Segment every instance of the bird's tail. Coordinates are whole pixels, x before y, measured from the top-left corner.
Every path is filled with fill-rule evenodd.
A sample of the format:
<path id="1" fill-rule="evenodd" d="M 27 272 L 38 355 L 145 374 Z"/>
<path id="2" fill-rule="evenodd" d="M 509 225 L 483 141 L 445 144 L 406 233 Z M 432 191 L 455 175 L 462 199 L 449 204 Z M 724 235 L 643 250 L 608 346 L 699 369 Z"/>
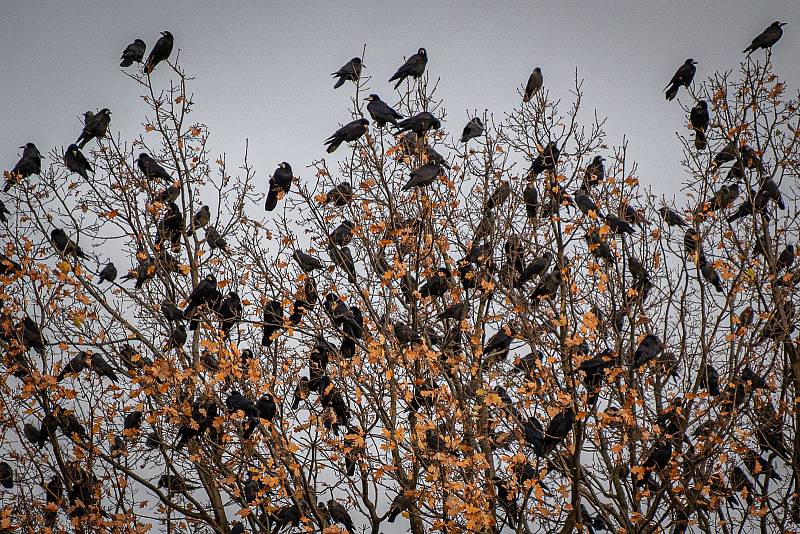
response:
<path id="1" fill-rule="evenodd" d="M 326 151 L 328 154 L 332 153 L 338 148 L 342 141 L 338 140 L 333 140 L 329 145 Z"/>
<path id="2" fill-rule="evenodd" d="M 270 189 L 267 196 L 265 206 L 266 211 L 271 211 L 275 209 L 277 205 L 278 197 L 277 193 L 271 190 Z"/>
<path id="3" fill-rule="evenodd" d="M 4 193 L 5 192 L 11 191 L 10 190 L 16 182 L 15 181 L 11 179 L 7 179 L 3 189 Z"/>
<path id="4" fill-rule="evenodd" d="M 707 139 L 705 134 L 700 128 L 696 129 L 695 146 L 696 150 L 704 150 L 707 145 Z"/>
<path id="5" fill-rule="evenodd" d="M 120 66 L 121 67 L 128 67 L 132 64 L 133 60 L 129 58 L 125 58 L 121 61 Z"/>
<path id="6" fill-rule="evenodd" d="M 395 90 L 398 89 L 399 85 L 403 82 L 404 78 L 402 77 L 400 77 L 394 87 Z M 388 80 L 391 81 L 392 81 L 392 79 Z"/>
<path id="7" fill-rule="evenodd" d="M 668 101 L 672 101 L 677 95 L 680 85 L 676 84 L 671 84 L 666 90 L 666 98 Z"/>
<path id="8" fill-rule="evenodd" d="M 532 95 L 526 91 L 523 96 L 523 100 L 522 98 L 523 103 L 527 103 L 530 102 Z"/>
<path id="9" fill-rule="evenodd" d="M 345 82 L 345 78 L 342 76 L 340 76 L 337 81 L 335 85 L 334 84 L 334 89 L 336 89 L 342 86 Z M 335 75 L 336 75 L 336 73 L 332 74 Z"/>

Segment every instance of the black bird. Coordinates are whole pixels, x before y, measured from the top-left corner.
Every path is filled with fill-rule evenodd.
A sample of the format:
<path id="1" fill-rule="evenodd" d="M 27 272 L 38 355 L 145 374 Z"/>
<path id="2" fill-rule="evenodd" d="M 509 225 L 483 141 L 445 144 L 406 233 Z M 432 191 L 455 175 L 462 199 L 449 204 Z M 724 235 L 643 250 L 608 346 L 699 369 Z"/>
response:
<path id="1" fill-rule="evenodd" d="M 749 449 L 743 456 L 743 462 L 754 478 L 758 479 L 759 475 L 766 475 L 768 479 L 779 481 L 782 480 L 782 476 L 777 473 L 771 462 L 763 457 L 757 452 Z"/>
<path id="2" fill-rule="evenodd" d="M 91 357 L 89 361 L 92 369 L 98 376 L 108 378 L 113 382 L 117 382 L 118 380 L 117 376 L 112 367 L 99 353 L 94 353 Z"/>
<path id="3" fill-rule="evenodd" d="M 348 245 L 352 240 L 353 235 L 354 223 L 348 220 L 344 220 L 330 235 L 330 239 L 335 245 L 342 246 Z"/>
<path id="4" fill-rule="evenodd" d="M 172 245 L 172 249 L 175 253 L 180 250 L 180 240 L 182 235 L 185 230 L 185 220 L 182 212 L 175 202 L 169 202 L 162 219 L 158 222 L 157 229 L 157 237 L 155 243 L 157 246 L 162 244 L 166 241 L 170 241 Z"/>
<path id="5" fill-rule="evenodd" d="M 593 212 L 595 217 L 603 218 L 603 215 L 599 208 L 589 195 L 578 189 L 573 196 L 573 199 L 578 208 L 586 215 L 591 217 L 590 213 Z"/>
<path id="6" fill-rule="evenodd" d="M 556 293 L 561 285 L 562 277 L 560 269 L 555 269 L 544 276 L 537 285 L 529 298 L 535 303 L 542 299 L 551 299 Z"/>
<path id="7" fill-rule="evenodd" d="M 357 57 L 354 57 L 343 66 L 331 75 L 338 78 L 334 86 L 334 90 L 340 87 L 347 81 L 352 81 L 356 82 L 359 80 L 363 66 L 361 58 Z"/>
<path id="8" fill-rule="evenodd" d="M 543 87 L 543 75 L 540 67 L 535 67 L 528 79 L 523 96 L 523 102 L 529 102 L 534 94 L 535 94 Z"/>
<path id="9" fill-rule="evenodd" d="M 403 119 L 402 115 L 388 105 L 388 104 L 381 100 L 377 94 L 370 94 L 365 100 L 369 102 L 367 105 L 367 109 L 371 117 L 377 126 L 382 128 L 388 123 L 396 125 L 398 120 Z"/>
<path id="10" fill-rule="evenodd" d="M 98 113 L 93 115 L 86 123 L 79 137 L 76 142 L 82 150 L 92 139 L 105 137 L 111 120 L 111 111 L 107 108 L 103 108 Z"/>
<path id="11" fill-rule="evenodd" d="M 228 254 L 228 249 L 227 240 L 222 236 L 214 225 L 209 225 L 204 228 L 205 236 L 205 241 L 211 250 L 221 250 L 224 254 Z"/>
<path id="12" fill-rule="evenodd" d="M 388 516 L 387 515 L 388 522 L 393 523 L 402 512 L 410 510 L 413 505 L 411 498 L 404 492 L 402 492 L 395 497 L 390 506 Z"/>
<path id="13" fill-rule="evenodd" d="M 10 212 L 2 201 L 0 199 L 0 221 L 4 223 L 5 223 L 9 222 L 6 216 L 10 214 Z"/>
<path id="14" fill-rule="evenodd" d="M 218 293 L 216 277 L 212 274 L 208 274 L 203 280 L 201 280 L 188 297 L 188 304 L 183 313 L 184 318 L 190 318 L 196 309 L 201 305 L 209 303 L 210 299 Z"/>
<path id="15" fill-rule="evenodd" d="M 448 307 L 442 312 L 437 315 L 437 319 L 444 320 L 450 319 L 458 321 L 462 320 L 468 312 L 468 307 L 466 302 L 460 302 L 452 305 Z"/>
<path id="16" fill-rule="evenodd" d="M 326 148 L 327 153 L 333 153 L 339 146 L 342 142 L 354 142 L 368 131 L 369 120 L 362 118 L 360 119 L 354 120 L 340 128 L 326 140 L 324 144 L 328 145 L 327 150 Z"/>
<path id="17" fill-rule="evenodd" d="M 417 52 L 408 58 L 405 62 L 392 76 L 389 80 L 389 82 L 396 80 L 398 80 L 393 89 L 397 89 L 402 82 L 409 76 L 416 79 L 422 76 L 426 67 L 428 59 L 427 53 L 425 48 L 419 48 Z"/>
<path id="18" fill-rule="evenodd" d="M 113 283 L 117 276 L 117 270 L 113 262 L 108 262 L 110 263 L 106 264 L 99 274 L 98 285 L 104 281 L 108 281 L 109 283 Z"/>
<path id="19" fill-rule="evenodd" d="M 61 381 L 68 375 L 76 375 L 82 372 L 86 367 L 88 354 L 82 350 L 68 362 L 66 366 L 62 369 L 57 377 L 57 382 Z"/>
<path id="20" fill-rule="evenodd" d="M 662 470 L 668 465 L 672 455 L 672 444 L 670 441 L 666 441 L 655 446 L 646 459 L 642 467 L 644 467 L 647 472 L 641 480 L 637 481 L 636 486 L 645 485 L 650 479 L 651 472 L 654 470 Z"/>
<path id="21" fill-rule="evenodd" d="M 673 100 L 677 94 L 680 87 L 684 86 L 688 88 L 692 81 L 696 72 L 696 66 L 697 62 L 690 58 L 684 62 L 684 63 L 676 72 L 665 88 L 666 90 L 666 99 L 669 101 Z"/>
<path id="22" fill-rule="evenodd" d="M 176 474 L 166 474 L 159 477 L 158 487 L 165 489 L 169 492 L 184 492 L 191 491 L 199 487 L 188 484 L 184 478 Z"/>
<path id="23" fill-rule="evenodd" d="M 350 204 L 353 198 L 353 190 L 351 185 L 347 182 L 342 182 L 326 193 L 325 203 L 332 202 L 335 206 L 340 207 Z"/>
<path id="24" fill-rule="evenodd" d="M 701 259 L 699 266 L 702 277 L 714 287 L 717 292 L 723 292 L 724 290 L 719 274 L 714 268 L 712 264 L 707 262 L 703 256 Z"/>
<path id="25" fill-rule="evenodd" d="M 93 168 L 82 153 L 81 153 L 76 144 L 71 144 L 65 153 L 63 159 L 65 165 L 69 171 L 76 173 L 88 181 L 88 172 L 93 172 Z"/>
<path id="26" fill-rule="evenodd" d="M 431 113 L 426 111 L 423 111 L 409 118 L 402 120 L 395 125 L 398 133 L 402 132 L 411 131 L 420 137 L 424 136 L 430 129 L 439 130 L 441 127 L 441 121 Z"/>
<path id="27" fill-rule="evenodd" d="M 675 226 L 684 227 L 688 226 L 688 224 L 679 213 L 667 207 L 662 207 L 658 210 L 664 221 L 670 226 Z"/>
<path id="28" fill-rule="evenodd" d="M 149 155 L 143 152 L 139 154 L 139 155 L 136 161 L 138 167 L 143 174 L 149 179 L 161 179 L 171 184 L 173 180 L 169 173 L 154 159 Z"/>
<path id="29" fill-rule="evenodd" d="M 169 351 L 175 349 L 181 349 L 185 344 L 188 338 L 188 334 L 186 328 L 182 322 L 173 326 L 170 331 L 164 350 Z"/>
<path id="30" fill-rule="evenodd" d="M 553 171 L 560 155 L 560 150 L 557 143 L 553 141 L 548 144 L 540 154 L 531 162 L 530 173 L 534 177 L 546 170 Z"/>
<path id="31" fill-rule="evenodd" d="M 529 184 L 523 191 L 523 198 L 526 210 L 526 216 L 531 219 L 537 218 L 540 205 L 538 197 L 538 192 L 536 188 L 533 184 Z"/>
<path id="32" fill-rule="evenodd" d="M 701 100 L 691 109 L 689 118 L 691 127 L 695 130 L 695 148 L 698 150 L 703 150 L 707 144 L 706 133 L 710 120 L 707 103 L 705 100 Z"/>
<path id="33" fill-rule="evenodd" d="M 240 411 L 250 418 L 258 417 L 259 412 L 253 402 L 245 397 L 239 391 L 233 391 L 226 399 L 225 404 L 229 411 L 233 412 Z"/>
<path id="34" fill-rule="evenodd" d="M 295 388 L 293 396 L 292 409 L 296 410 L 299 408 L 300 402 L 308 397 L 310 393 L 309 378 L 304 376 L 299 380 L 297 385 Z"/>
<path id="35" fill-rule="evenodd" d="M 11 176 L 7 179 L 3 190 L 8 193 L 11 187 L 23 179 L 27 178 L 33 174 L 39 175 L 41 172 L 41 154 L 34 143 L 28 143 L 21 147 L 23 151 L 21 158 L 10 172 Z"/>
<path id="36" fill-rule="evenodd" d="M 462 133 L 461 140 L 462 143 L 467 143 L 471 139 L 479 137 L 484 134 L 484 125 L 479 117 L 475 117 L 470 120 L 464 128 Z"/>
<path id="37" fill-rule="evenodd" d="M 232 327 L 242 319 L 243 309 L 240 297 L 236 292 L 230 292 L 220 303 L 218 310 L 221 322 L 220 329 L 223 333 L 224 339 L 228 339 Z"/>
<path id="38" fill-rule="evenodd" d="M 64 257 L 86 258 L 87 257 L 79 245 L 70 239 L 62 229 L 54 228 L 51 232 L 51 240 L 56 251 Z"/>
<path id="39" fill-rule="evenodd" d="M 324 269 L 324 265 L 320 259 L 306 253 L 299 249 L 295 249 L 293 253 L 293 257 L 303 271 L 308 273 L 316 269 Z"/>
<path id="40" fill-rule="evenodd" d="M 619 217 L 613 214 L 609 213 L 605 217 L 606 222 L 614 233 L 619 235 L 626 234 L 631 234 L 635 233 L 634 227 L 626 221 Z"/>
<path id="41" fill-rule="evenodd" d="M 449 268 L 445 267 L 439 267 L 435 274 L 426 280 L 419 290 L 422 297 L 442 297 L 448 292 L 450 281 L 452 274 Z"/>
<path id="42" fill-rule="evenodd" d="M 269 347 L 272 343 L 274 334 L 282 328 L 284 317 L 284 311 L 280 301 L 272 299 L 265 304 L 263 311 L 262 340 L 262 346 Z"/>
<path id="43" fill-rule="evenodd" d="M 717 190 L 708 204 L 708 209 L 712 212 L 729 207 L 738 197 L 740 193 L 740 189 L 738 184 L 734 183 L 728 185 L 724 185 Z"/>
<path id="44" fill-rule="evenodd" d="M 4 488 L 9 489 L 13 488 L 14 484 L 14 474 L 12 468 L 7 462 L 3 461 L 0 464 L 0 483 Z"/>
<path id="45" fill-rule="evenodd" d="M 270 178 L 269 183 L 269 188 L 266 200 L 265 209 L 271 212 L 276 206 L 278 201 L 290 192 L 293 179 L 293 172 L 291 166 L 286 162 L 281 162 L 278 167 Z"/>
<path id="46" fill-rule="evenodd" d="M 124 419 L 124 423 L 123 430 L 140 430 L 143 416 L 142 412 L 137 410 L 129 413 L 125 415 Z"/>
<path id="47" fill-rule="evenodd" d="M 691 228 L 685 232 L 683 242 L 686 255 L 689 256 L 698 252 L 700 245 L 700 237 L 698 233 L 695 229 Z M 701 256 L 702 254 L 702 250 L 700 250 Z"/>
<path id="48" fill-rule="evenodd" d="M 506 324 L 499 329 L 487 342 L 483 349 L 483 359 L 489 363 L 502 361 L 507 358 L 511 345 L 515 338 L 516 333 L 514 328 L 510 325 Z"/>
<path id="49" fill-rule="evenodd" d="M 548 455 L 560 443 L 564 440 L 571 431 L 574 422 L 575 414 L 573 406 L 569 406 L 554 416 L 544 433 L 542 451 L 544 456 Z"/>
<path id="50" fill-rule="evenodd" d="M 782 27 L 786 24 L 778 21 L 775 21 L 766 29 L 763 32 L 753 39 L 751 43 L 743 52 L 749 55 L 760 48 L 765 49 L 771 48 L 782 37 L 783 33 Z"/>
<path id="51" fill-rule="evenodd" d="M 344 525 L 349 534 L 355 534 L 355 527 L 352 519 L 346 508 L 339 502 L 331 498 L 327 502 L 327 508 L 330 514 L 332 521 Z"/>
<path id="52" fill-rule="evenodd" d="M 598 155 L 594 157 L 591 163 L 586 168 L 583 180 L 583 188 L 588 190 L 589 187 L 596 185 L 602 182 L 605 178 L 604 158 Z"/>
<path id="53" fill-rule="evenodd" d="M 634 279 L 638 280 L 649 279 L 649 273 L 639 259 L 633 256 L 629 256 L 627 264 L 630 272 Z"/>
<path id="54" fill-rule="evenodd" d="M 168 31 L 162 31 L 161 33 L 162 37 L 159 38 L 151 50 L 144 68 L 144 72 L 148 74 L 152 73 L 157 64 L 168 59 L 173 49 L 174 41 L 173 35 Z"/>
<path id="55" fill-rule="evenodd" d="M 120 67 L 128 67 L 134 62 L 141 63 L 146 49 L 146 43 L 140 39 L 135 39 L 133 43 L 129 44 L 123 52 L 121 58 Z"/>
<path id="56" fill-rule="evenodd" d="M 635 352 L 632 365 L 634 369 L 638 369 L 646 363 L 658 356 L 662 350 L 663 345 L 660 339 L 655 334 L 647 334 L 639 344 Z"/>
<path id="57" fill-rule="evenodd" d="M 23 318 L 22 325 L 22 345 L 26 350 L 32 348 L 42 355 L 44 355 L 45 347 L 48 342 L 43 335 L 37 324 L 29 317 L 27 316 Z"/>
<path id="58" fill-rule="evenodd" d="M 422 187 L 432 184 L 442 172 L 442 168 L 438 163 L 429 162 L 411 171 L 410 178 L 407 183 L 403 186 L 402 190 L 407 191 L 415 187 Z"/>
<path id="59" fill-rule="evenodd" d="M 791 245 L 787 245 L 777 258 L 776 265 L 777 270 L 781 271 L 785 269 L 789 269 L 794 263 L 795 259 L 795 250 L 794 245 L 789 244 Z"/>
<path id="60" fill-rule="evenodd" d="M 197 211 L 196 211 L 192 218 L 192 223 L 191 228 L 188 229 L 187 234 L 189 236 L 193 235 L 195 229 L 196 230 L 204 227 L 210 222 L 211 216 L 210 208 L 208 205 L 204 205 Z"/>

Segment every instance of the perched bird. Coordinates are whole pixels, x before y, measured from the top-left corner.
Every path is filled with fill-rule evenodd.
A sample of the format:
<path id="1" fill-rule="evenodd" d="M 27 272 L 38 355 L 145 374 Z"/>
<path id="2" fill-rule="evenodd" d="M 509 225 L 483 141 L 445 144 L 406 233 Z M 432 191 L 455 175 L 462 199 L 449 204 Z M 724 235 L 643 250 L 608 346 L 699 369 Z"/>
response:
<path id="1" fill-rule="evenodd" d="M 176 492 L 188 492 L 196 489 L 199 487 L 188 484 L 184 478 L 176 474 L 164 474 L 159 478 L 158 487 L 166 490 L 171 493 Z"/>
<path id="2" fill-rule="evenodd" d="M 140 39 L 135 39 L 132 43 L 128 45 L 122 54 L 121 59 L 120 67 L 127 67 L 133 64 L 134 62 L 141 63 L 146 49 L 146 43 Z"/>
<path id="3" fill-rule="evenodd" d="M 12 489 L 14 486 L 14 475 L 13 470 L 7 462 L 3 461 L 0 464 L 0 485 L 7 489 Z"/>
<path id="4" fill-rule="evenodd" d="M 62 369 L 57 377 L 57 382 L 60 382 L 69 375 L 77 375 L 83 371 L 86 367 L 88 354 L 82 350 L 68 362 L 66 366 Z"/>
<path id="5" fill-rule="evenodd" d="M 712 264 L 707 262 L 703 256 L 699 264 L 700 272 L 703 278 L 714 287 L 717 292 L 723 292 L 724 290 L 719 274 L 713 266 Z"/>
<path id="6" fill-rule="evenodd" d="M 407 183 L 403 186 L 402 190 L 407 191 L 413 188 L 426 186 L 432 184 L 442 172 L 442 168 L 438 163 L 429 162 L 411 171 L 410 178 Z"/>
<path id="7" fill-rule="evenodd" d="M 169 173 L 154 159 L 146 153 L 143 152 L 138 155 L 136 162 L 139 169 L 148 179 L 161 179 L 171 184 L 173 180 Z M 174 202 L 175 198 L 172 199 Z"/>
<path id="8" fill-rule="evenodd" d="M 178 322 L 184 320 L 183 310 L 178 307 L 168 298 L 164 298 L 160 305 L 160 310 L 165 319 L 170 322 Z"/>
<path id="9" fill-rule="evenodd" d="M 18 182 L 34 174 L 39 175 L 41 172 L 41 154 L 34 143 L 28 143 L 21 147 L 23 151 L 21 158 L 10 172 L 11 176 L 7 178 L 3 191 L 7 192 Z"/>
<path id="10" fill-rule="evenodd" d="M 389 523 L 393 523 L 402 512 L 410 510 L 413 505 L 411 498 L 404 492 L 401 492 L 395 497 L 390 506 L 387 518 Z"/>
<path id="11" fill-rule="evenodd" d="M 605 179 L 604 157 L 598 155 L 594 157 L 591 163 L 586 168 L 584 175 L 582 188 L 588 191 L 589 187 L 599 184 Z"/>
<path id="12" fill-rule="evenodd" d="M 659 208 L 658 212 L 662 217 L 665 222 L 670 226 L 675 226 L 684 227 L 688 226 L 688 224 L 679 213 L 665 206 L 660 208 Z"/>
<path id="13" fill-rule="evenodd" d="M 329 237 L 331 242 L 339 246 L 347 246 L 352 240 L 353 234 L 353 230 L 355 227 L 354 223 L 348 220 L 344 220 L 338 227 L 333 230 Z"/>
<path id="14" fill-rule="evenodd" d="M 263 311 L 262 340 L 262 346 L 268 347 L 272 343 L 274 334 L 283 327 L 284 311 L 280 301 L 272 299 L 265 304 Z"/>
<path id="15" fill-rule="evenodd" d="M 238 293 L 231 291 L 220 303 L 217 312 L 221 320 L 220 329 L 222 331 L 224 339 L 228 339 L 231 328 L 240 321 L 243 313 L 243 308 L 241 300 Z"/>
<path id="16" fill-rule="evenodd" d="M 4 203 L 0 200 L 0 221 L 4 223 L 8 223 L 7 215 L 10 215 L 10 211 L 9 211 Z"/>
<path id="17" fill-rule="evenodd" d="M 103 108 L 98 113 L 93 115 L 86 123 L 81 133 L 76 142 L 82 150 L 92 139 L 105 137 L 111 120 L 111 111 L 107 108 Z"/>
<path id="18" fill-rule="evenodd" d="M 91 357 L 89 361 L 92 369 L 98 376 L 107 378 L 114 382 L 118 382 L 118 378 L 111 365 L 98 353 L 94 353 Z"/>
<path id="19" fill-rule="evenodd" d="M 452 305 L 448 307 L 442 312 L 437 315 L 437 319 L 444 320 L 450 319 L 458 321 L 462 320 L 466 315 L 468 311 L 468 306 L 466 302 L 460 302 Z"/>
<path id="20" fill-rule="evenodd" d="M 301 401 L 307 399 L 310 393 L 309 378 L 304 376 L 299 381 L 295 388 L 293 396 L 292 409 L 297 410 L 299 407 Z"/>
<path id="21" fill-rule="evenodd" d="M 529 102 L 534 94 L 535 94 L 543 87 L 543 75 L 540 67 L 535 67 L 528 79 L 523 96 L 523 102 Z"/>
<path id="22" fill-rule="evenodd" d="M 672 445 L 671 441 L 666 441 L 656 445 L 646 459 L 642 467 L 647 471 L 642 479 L 637 481 L 636 486 L 646 485 L 649 482 L 652 471 L 657 470 L 662 470 L 668 465 L 672 455 Z"/>
<path id="23" fill-rule="evenodd" d="M 88 172 L 93 172 L 93 168 L 82 153 L 81 153 L 76 144 L 71 144 L 67 149 L 64 155 L 63 160 L 66 167 L 69 171 L 76 173 L 88 181 Z"/>
<path id="24" fill-rule="evenodd" d="M 634 354 L 632 365 L 633 369 L 637 369 L 641 367 L 646 363 L 655 358 L 660 354 L 663 348 L 663 345 L 660 339 L 655 334 L 647 334 L 640 342 Z"/>
<path id="25" fill-rule="evenodd" d="M 589 195 L 580 190 L 578 190 L 573 196 L 573 200 L 582 213 L 590 217 L 600 218 L 604 217 L 599 208 Z"/>
<path id="26" fill-rule="evenodd" d="M 498 362 L 506 359 L 508 355 L 511 345 L 515 338 L 516 333 L 513 326 L 506 324 L 499 329 L 487 342 L 483 349 L 484 360 L 488 362 Z"/>
<path id="27" fill-rule="evenodd" d="M 708 207 L 709 211 L 715 211 L 729 207 L 738 197 L 740 193 L 740 189 L 738 184 L 734 183 L 728 185 L 724 185 L 717 190 L 712 198 L 708 203 Z"/>
<path id="28" fill-rule="evenodd" d="M 308 273 L 316 269 L 324 269 L 324 264 L 319 258 L 312 256 L 299 249 L 295 249 L 293 253 L 293 258 L 304 272 Z"/>
<path id="29" fill-rule="evenodd" d="M 777 271 L 780 271 L 791 268 L 794 263 L 795 259 L 795 248 L 793 244 L 789 244 L 782 250 L 777 259 L 776 263 L 776 267 Z"/>
<path id="30" fill-rule="evenodd" d="M 350 122 L 339 129 L 327 139 L 324 144 L 329 145 L 326 149 L 327 153 L 333 153 L 339 146 L 342 142 L 354 142 L 368 131 L 369 120 L 362 118 Z"/>
<path id="31" fill-rule="evenodd" d="M 700 250 L 701 254 L 703 253 L 700 249 L 700 235 L 695 229 L 691 228 L 685 232 L 683 241 L 686 255 L 691 256 Z"/>
<path id="32" fill-rule="evenodd" d="M 743 52 L 749 55 L 760 48 L 763 49 L 769 49 L 782 37 L 783 33 L 782 27 L 786 24 L 775 20 L 767 29 L 753 39 L 751 43 Z"/>
<path id="33" fill-rule="evenodd" d="M 330 514 L 332 521 L 344 525 L 349 534 L 355 534 L 355 527 L 352 519 L 346 508 L 339 502 L 331 498 L 327 502 L 327 508 Z"/>
<path id="34" fill-rule="evenodd" d="M 619 235 L 626 234 L 631 234 L 635 233 L 634 227 L 626 221 L 619 217 L 611 213 L 606 213 L 605 220 L 609 227 L 614 233 Z"/>
<path id="35" fill-rule="evenodd" d="M 151 50 L 144 68 L 144 72 L 148 75 L 152 73 L 157 64 L 168 59 L 173 49 L 174 41 L 173 35 L 168 31 L 161 31 L 161 37 L 156 42 Z"/>
<path id="36" fill-rule="evenodd" d="M 69 238 L 62 228 L 54 228 L 51 232 L 50 236 L 54 247 L 59 254 L 65 257 L 71 256 L 77 258 L 87 258 L 80 246 Z"/>
<path id="37" fill-rule="evenodd" d="M 439 130 L 441 127 L 441 121 L 431 113 L 426 111 L 423 111 L 411 117 L 402 120 L 396 123 L 395 127 L 398 133 L 403 132 L 411 131 L 419 137 L 423 137 L 430 129 Z"/>
<path id="38" fill-rule="evenodd" d="M 416 79 L 422 76 L 426 67 L 428 59 L 426 48 L 419 48 L 417 52 L 408 58 L 405 62 L 392 76 L 389 80 L 389 82 L 397 80 L 397 82 L 393 89 L 397 89 L 402 82 L 409 76 Z"/>
<path id="39" fill-rule="evenodd" d="M 167 341 L 164 347 L 165 352 L 175 349 L 182 349 L 188 338 L 188 334 L 186 328 L 182 322 L 172 326 Z"/>
<path id="40" fill-rule="evenodd" d="M 353 190 L 351 184 L 347 182 L 342 182 L 326 193 L 325 199 L 325 203 L 333 203 L 334 206 L 341 207 L 345 206 L 351 203 L 353 198 Z"/>
<path id="41" fill-rule="evenodd" d="M 525 204 L 526 212 L 526 216 L 531 219 L 534 219 L 538 217 L 538 211 L 540 206 L 538 196 L 538 192 L 536 188 L 533 184 L 528 184 L 523 191 L 523 200 Z"/>
<path id="42" fill-rule="evenodd" d="M 560 150 L 557 143 L 553 141 L 549 143 L 539 155 L 532 161 L 529 173 L 534 177 L 546 170 L 553 171 L 560 155 Z"/>
<path id="43" fill-rule="evenodd" d="M 484 134 L 484 125 L 479 117 L 475 117 L 470 120 L 464 128 L 461 138 L 461 143 L 467 143 L 471 139 L 479 137 Z"/>
<path id="44" fill-rule="evenodd" d="M 347 81 L 352 81 L 356 82 L 359 80 L 363 66 L 361 58 L 357 57 L 354 57 L 343 66 L 331 75 L 337 78 L 334 89 L 341 87 Z"/>
<path id="45" fill-rule="evenodd" d="M 719 387 L 719 375 L 716 369 L 710 364 L 706 364 L 703 370 L 699 377 L 699 386 L 706 388 L 711 395 L 716 397 L 721 394 Z"/>
<path id="46" fill-rule="evenodd" d="M 43 335 L 37 323 L 33 321 L 30 317 L 27 316 L 23 318 L 21 326 L 22 334 L 21 338 L 23 347 L 27 350 L 32 348 L 42 355 L 44 355 L 46 345 L 48 341 Z"/>
<path id="47" fill-rule="evenodd" d="M 184 318 L 190 318 L 198 307 L 204 304 L 208 304 L 214 296 L 218 293 L 216 277 L 210 273 L 199 282 L 197 286 L 193 289 L 188 298 L 188 304 L 183 313 Z"/>
<path id="48" fill-rule="evenodd" d="M 140 430 L 143 417 L 143 413 L 138 410 L 129 413 L 125 415 L 123 425 L 123 430 Z"/>
<path id="49" fill-rule="evenodd" d="M 197 211 L 196 211 L 192 218 L 192 227 L 188 233 L 188 235 L 192 235 L 195 230 L 205 227 L 210 221 L 211 217 L 210 207 L 208 205 L 204 205 Z"/>
<path id="50" fill-rule="evenodd" d="M 211 250 L 220 250 L 227 255 L 228 252 L 227 241 L 219 232 L 214 225 L 209 225 L 204 228 L 205 236 L 205 241 Z"/>
<path id="51" fill-rule="evenodd" d="M 543 276 L 543 277 L 530 296 L 530 299 L 535 303 L 543 299 L 551 299 L 556 293 L 560 287 L 562 279 L 561 271 L 558 268 Z"/>
<path id="52" fill-rule="evenodd" d="M 698 63 L 691 58 L 689 58 L 684 63 L 676 72 L 665 88 L 666 90 L 666 99 L 669 101 L 673 100 L 677 94 L 680 87 L 684 86 L 688 88 L 692 81 L 696 72 L 696 67 L 694 66 Z"/>
<path id="53" fill-rule="evenodd" d="M 691 109 L 689 118 L 691 126 L 695 132 L 695 148 L 698 150 L 703 150 L 707 144 L 706 133 L 710 120 L 707 102 L 704 100 L 699 100 L 695 106 Z"/>
<path id="54" fill-rule="evenodd" d="M 268 212 L 274 210 L 278 201 L 290 192 L 293 179 L 293 172 L 291 166 L 286 162 L 281 162 L 278 167 L 270 178 L 269 183 L 269 188 L 266 200 L 265 208 Z"/>
<path id="55" fill-rule="evenodd" d="M 99 284 L 105 281 L 112 283 L 114 282 L 117 276 L 117 270 L 113 262 L 107 263 L 99 273 L 98 284 Z"/>
<path id="56" fill-rule="evenodd" d="M 572 430 L 575 416 L 575 411 L 571 405 L 554 416 L 544 433 L 543 439 L 542 450 L 544 457 L 554 450 L 554 448 L 564 440 Z"/>
<path id="57" fill-rule="evenodd" d="M 367 105 L 367 109 L 372 119 L 378 127 L 382 128 L 388 123 L 396 125 L 398 120 L 403 119 L 402 115 L 388 105 L 388 104 L 381 100 L 377 94 L 370 94 L 365 100 L 369 102 Z"/>

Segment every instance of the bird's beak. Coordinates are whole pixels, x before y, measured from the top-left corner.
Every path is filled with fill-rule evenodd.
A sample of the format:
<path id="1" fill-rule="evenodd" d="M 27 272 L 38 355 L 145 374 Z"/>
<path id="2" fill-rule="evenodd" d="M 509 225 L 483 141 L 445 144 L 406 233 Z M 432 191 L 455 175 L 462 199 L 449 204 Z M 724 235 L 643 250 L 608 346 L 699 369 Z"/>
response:
<path id="1" fill-rule="evenodd" d="M 370 97 L 367 97 L 362 100 L 364 101 L 370 101 Z"/>
<path id="2" fill-rule="evenodd" d="M 697 61 L 693 61 L 692 64 L 695 65 L 699 63 Z"/>
<path id="3" fill-rule="evenodd" d="M 779 26 L 781 26 L 781 27 L 786 25 L 788 23 L 782 22 L 784 23 L 780 23 Z"/>
<path id="4" fill-rule="evenodd" d="M 19 148 L 23 149 L 27 147 L 24 146 L 20 146 Z"/>

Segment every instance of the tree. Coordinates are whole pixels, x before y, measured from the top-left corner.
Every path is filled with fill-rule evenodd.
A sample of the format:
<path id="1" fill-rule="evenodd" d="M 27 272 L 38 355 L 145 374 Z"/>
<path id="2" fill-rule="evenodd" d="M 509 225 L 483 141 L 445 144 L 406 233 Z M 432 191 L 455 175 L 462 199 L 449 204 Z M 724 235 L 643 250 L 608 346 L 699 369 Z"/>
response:
<path id="1" fill-rule="evenodd" d="M 149 118 L 138 138 L 126 141 L 111 133 L 86 154 L 96 172 L 87 180 L 68 171 L 57 148 L 38 177 L 11 177 L 2 269 L 3 431 L 1 482 L 14 484 L 4 495 L 3 529 L 34 532 L 63 530 L 141 532 L 164 523 L 168 532 L 232 532 L 239 521 L 250 532 L 352 529 L 377 533 L 408 521 L 411 532 L 620 530 L 642 532 L 791 530 L 798 521 L 800 360 L 796 343 L 794 250 L 783 252 L 798 236 L 795 186 L 799 109 L 766 60 L 754 54 L 735 72 L 718 73 L 693 88 L 685 116 L 699 99 L 708 102 L 711 118 L 706 145 L 698 151 L 692 126 L 678 135 L 684 154 L 686 208 L 654 197 L 642 185 L 626 145 L 608 146 L 602 120 L 583 121 L 582 86 L 577 78 L 568 107 L 547 88 L 500 119 L 481 113 L 482 134 L 462 144 L 427 74 L 396 93 L 396 109 L 405 117 L 429 111 L 446 125 L 421 136 L 371 124 L 365 135 L 338 148 L 339 159 L 317 159 L 286 188 L 277 169 L 271 183 L 245 159 L 236 172 L 208 146 L 208 128 L 192 119 L 191 79 L 175 64 L 166 89 L 140 73 L 130 78 L 142 87 Z M 369 117 L 362 100 L 371 80 L 356 83 L 351 118 Z M 125 274 L 112 283 L 98 281 L 109 259 Z M 269 186 L 277 198 L 275 211 L 262 208 Z M 412 171 L 431 183 L 404 188 Z M 70 242 L 52 235 L 58 227 Z"/>

